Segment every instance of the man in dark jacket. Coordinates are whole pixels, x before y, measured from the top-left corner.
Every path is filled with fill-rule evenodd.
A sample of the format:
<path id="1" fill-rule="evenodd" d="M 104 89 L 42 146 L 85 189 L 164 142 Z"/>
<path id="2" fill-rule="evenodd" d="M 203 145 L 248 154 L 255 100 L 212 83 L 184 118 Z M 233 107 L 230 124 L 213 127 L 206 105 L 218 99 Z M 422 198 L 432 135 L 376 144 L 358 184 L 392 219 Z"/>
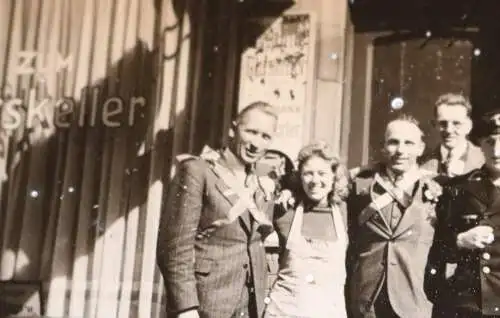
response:
<path id="1" fill-rule="evenodd" d="M 485 157 L 485 165 L 464 176 L 456 178 L 445 188 L 440 204 L 442 212 L 436 234 L 436 243 L 442 252 L 442 257 L 449 262 L 457 262 L 457 268 L 452 278 L 447 281 L 446 285 L 438 288 L 440 303 L 446 310 L 446 318 L 461 318 L 500 317 L 500 137 L 500 108 L 489 113 L 484 117 L 484 121 L 480 126 L 480 145 Z M 429 268 L 428 272 L 432 274 L 436 273 L 436 268 Z"/>
<path id="2" fill-rule="evenodd" d="M 176 177 L 169 187 L 169 192 L 164 206 L 160 223 L 157 247 L 157 262 L 165 282 L 169 311 L 176 317 L 196 317 L 209 318 L 232 317 L 260 317 L 263 311 L 267 277 L 267 263 L 262 239 L 272 231 L 272 217 L 274 182 L 266 176 L 257 176 L 254 165 L 268 150 L 277 127 L 277 117 L 272 106 L 258 101 L 244 109 L 238 116 L 232 128 L 232 134 L 229 146 L 201 158 L 189 157 L 180 163 Z"/>
<path id="3" fill-rule="evenodd" d="M 353 318 L 431 318 L 432 305 L 427 299 L 423 289 L 423 278 L 428 254 L 434 234 L 434 224 L 436 219 L 435 204 L 442 188 L 429 176 L 430 172 L 421 170 L 416 161 L 425 148 L 422 138 L 422 132 L 413 118 L 403 117 L 390 122 L 386 129 L 384 148 L 385 158 L 383 162 L 367 169 L 362 169 L 354 179 L 352 193 L 348 200 L 350 248 L 348 254 L 348 303 Z"/>

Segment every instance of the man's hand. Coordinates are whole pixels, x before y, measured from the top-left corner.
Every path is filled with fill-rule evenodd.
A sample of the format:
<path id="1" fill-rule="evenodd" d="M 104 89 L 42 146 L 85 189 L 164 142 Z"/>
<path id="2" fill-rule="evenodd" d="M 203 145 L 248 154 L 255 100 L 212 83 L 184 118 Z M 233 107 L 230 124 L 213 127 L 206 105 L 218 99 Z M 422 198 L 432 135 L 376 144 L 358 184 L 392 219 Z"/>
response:
<path id="1" fill-rule="evenodd" d="M 486 247 L 486 245 L 491 244 L 494 240 L 493 228 L 489 226 L 477 226 L 467 231 L 458 234 L 457 239 L 457 247 L 472 250 L 477 249 L 481 249 Z"/>
<path id="2" fill-rule="evenodd" d="M 177 317 L 180 318 L 198 318 L 200 317 L 198 311 L 196 309 L 192 309 L 185 312 L 180 313 Z"/>

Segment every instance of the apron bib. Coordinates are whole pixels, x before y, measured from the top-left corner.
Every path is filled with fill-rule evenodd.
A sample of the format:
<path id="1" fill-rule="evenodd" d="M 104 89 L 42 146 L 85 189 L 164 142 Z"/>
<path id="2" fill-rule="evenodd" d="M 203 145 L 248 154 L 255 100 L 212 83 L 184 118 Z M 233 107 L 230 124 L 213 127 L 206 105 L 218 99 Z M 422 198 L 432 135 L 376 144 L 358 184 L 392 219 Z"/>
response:
<path id="1" fill-rule="evenodd" d="M 303 206 L 301 203 L 297 208 L 291 227 L 277 277 L 269 295 L 266 299 L 267 306 L 263 317 L 330 318 L 347 318 L 345 302 L 344 289 L 346 277 L 345 260 L 346 262 L 347 235 L 345 226 L 339 210 L 335 205 L 331 207 L 332 219 L 337 235 L 337 240 L 333 241 L 315 240 L 309 240 L 302 236 L 301 231 L 303 216 Z"/>

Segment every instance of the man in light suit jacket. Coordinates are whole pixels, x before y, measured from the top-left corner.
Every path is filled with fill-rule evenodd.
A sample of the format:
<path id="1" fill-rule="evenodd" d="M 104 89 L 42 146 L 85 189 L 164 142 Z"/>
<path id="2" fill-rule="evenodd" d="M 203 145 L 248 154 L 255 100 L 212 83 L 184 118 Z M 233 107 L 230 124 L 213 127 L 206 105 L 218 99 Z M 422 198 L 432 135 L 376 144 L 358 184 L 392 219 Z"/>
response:
<path id="1" fill-rule="evenodd" d="M 244 109 L 238 116 L 233 124 L 230 141 L 227 147 L 200 158 L 190 157 L 179 164 L 176 177 L 171 185 L 162 213 L 157 246 L 157 262 L 165 282 L 169 311 L 178 317 L 220 318 L 225 317 L 259 317 L 263 311 L 267 277 L 267 268 L 265 250 L 261 240 L 272 231 L 272 217 L 274 182 L 266 176 L 257 176 L 254 172 L 255 163 L 267 152 L 277 127 L 277 116 L 272 106 L 262 102 L 256 102 Z"/>
<path id="2" fill-rule="evenodd" d="M 480 148 L 476 146 L 468 140 L 468 136 L 472 128 L 471 112 L 472 108 L 471 104 L 465 96 L 458 94 L 448 93 L 440 96 L 435 103 L 435 116 L 434 123 L 439 132 L 441 139 L 440 145 L 423 157 L 422 164 L 423 169 L 432 171 L 438 175 L 437 180 L 443 185 L 448 184 L 452 178 L 467 174 L 473 170 L 481 167 L 485 161 L 484 156 Z M 425 286 L 429 299 L 435 303 L 434 312 L 435 317 L 445 317 L 448 315 L 441 309 L 439 297 L 441 287 L 446 285 L 446 282 L 454 273 L 457 264 L 446 264 L 442 257 L 442 252 L 437 246 L 432 248 L 428 260 L 429 268 L 426 273 Z"/>
<path id="3" fill-rule="evenodd" d="M 423 287 L 423 278 L 428 254 L 434 234 L 434 225 L 436 220 L 435 205 L 442 189 L 439 184 L 433 180 L 428 171 L 424 171 L 417 165 L 417 159 L 425 149 L 419 124 L 411 117 L 403 116 L 390 122 L 386 129 L 384 148 L 384 161 L 369 168 L 361 169 L 353 181 L 353 188 L 348 200 L 349 230 L 350 246 L 348 252 L 348 302 L 352 318 L 430 318 L 432 311 L 432 304 L 426 297 Z"/>
<path id="4" fill-rule="evenodd" d="M 422 167 L 427 170 L 433 171 L 440 175 L 446 177 L 441 179 L 445 180 L 451 177 L 462 175 L 480 167 L 484 164 L 484 157 L 480 148 L 471 143 L 467 138 L 472 128 L 472 123 L 471 116 L 472 106 L 467 98 L 459 94 L 448 93 L 440 96 L 435 103 L 435 117 L 434 122 L 436 129 L 438 129 L 441 140 L 440 145 L 427 154 L 422 157 Z"/>

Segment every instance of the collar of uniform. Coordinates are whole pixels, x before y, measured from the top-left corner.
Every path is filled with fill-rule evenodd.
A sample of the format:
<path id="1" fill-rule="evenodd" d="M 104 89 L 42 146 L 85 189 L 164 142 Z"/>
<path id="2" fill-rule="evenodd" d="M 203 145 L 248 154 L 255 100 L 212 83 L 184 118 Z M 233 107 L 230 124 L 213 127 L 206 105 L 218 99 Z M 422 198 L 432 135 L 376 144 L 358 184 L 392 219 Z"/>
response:
<path id="1" fill-rule="evenodd" d="M 468 140 L 464 140 L 466 141 L 459 144 L 454 148 L 450 150 L 451 149 L 448 149 L 442 145 L 440 147 L 441 162 L 445 162 L 450 152 L 453 154 L 452 159 L 459 159 L 459 158 L 463 160 L 467 152 L 468 144 Z"/>
<path id="2" fill-rule="evenodd" d="M 221 152 L 221 158 L 224 162 L 227 168 L 228 168 L 235 172 L 246 172 L 245 164 L 243 164 L 239 158 L 228 148 L 224 148 Z"/>
<path id="3" fill-rule="evenodd" d="M 384 178 L 390 181 L 391 183 L 396 184 L 397 184 L 398 181 L 403 179 L 406 176 L 410 174 L 413 174 L 418 172 L 418 166 L 414 166 L 409 170 L 400 175 L 396 175 L 391 169 L 387 168 L 385 168 L 383 173 L 380 175 Z"/>
<path id="4" fill-rule="evenodd" d="M 497 173 L 492 172 L 486 165 L 481 169 L 482 175 L 483 173 L 482 177 L 485 178 L 491 182 L 495 187 L 500 188 L 500 175 Z"/>

